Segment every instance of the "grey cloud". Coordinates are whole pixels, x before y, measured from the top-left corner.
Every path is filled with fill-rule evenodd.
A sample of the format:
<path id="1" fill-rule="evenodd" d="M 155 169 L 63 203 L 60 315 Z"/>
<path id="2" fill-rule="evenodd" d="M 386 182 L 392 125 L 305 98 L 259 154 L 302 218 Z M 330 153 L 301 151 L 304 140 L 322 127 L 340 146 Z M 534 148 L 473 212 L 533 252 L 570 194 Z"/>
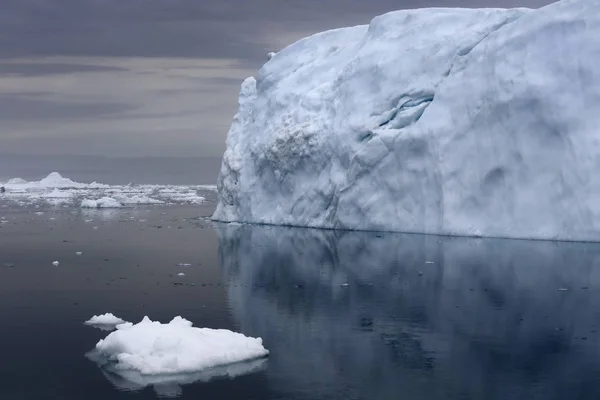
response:
<path id="1" fill-rule="evenodd" d="M 8 63 L 6 62 L 0 62 L 0 75 L 31 76 L 49 75 L 60 74 L 65 74 L 81 72 L 108 71 L 123 71 L 126 69 L 112 66 L 86 65 L 61 63 L 37 63 L 15 62 Z"/>
<path id="2" fill-rule="evenodd" d="M 27 97 L 0 95 L 0 119 L 5 121 L 10 120 L 53 119 L 64 118 L 79 118 L 100 117 L 122 113 L 127 110 L 135 108 L 130 105 L 122 103 L 73 103 L 35 99 Z"/>
<path id="3" fill-rule="evenodd" d="M 198 57 L 263 60 L 265 48 L 269 43 L 263 36 L 276 36 L 289 30 L 308 33 L 331 28 L 368 22 L 375 15 L 397 9 L 431 6 L 524 6 L 537 7 L 550 2 L 545 0 L 383 0 L 366 2 L 362 0 L 232 0 L 219 2 L 195 0 L 150 1 L 144 0 L 3 0 L 0 22 L 0 57 L 13 57 L 39 55 L 62 55 Z"/>
<path id="4" fill-rule="evenodd" d="M 266 54 L 314 32 L 346 26 L 368 23 L 374 16 L 397 9 L 424 7 L 511 7 L 515 6 L 538 7 L 551 2 L 547 0 L 227 0 L 218 1 L 198 0 L 0 0 L 0 149 L 17 153 L 34 152 L 66 152 L 77 154 L 133 155 L 220 156 L 224 149 L 225 135 L 237 106 L 237 95 L 241 81 L 254 73 L 267 60 Z"/>

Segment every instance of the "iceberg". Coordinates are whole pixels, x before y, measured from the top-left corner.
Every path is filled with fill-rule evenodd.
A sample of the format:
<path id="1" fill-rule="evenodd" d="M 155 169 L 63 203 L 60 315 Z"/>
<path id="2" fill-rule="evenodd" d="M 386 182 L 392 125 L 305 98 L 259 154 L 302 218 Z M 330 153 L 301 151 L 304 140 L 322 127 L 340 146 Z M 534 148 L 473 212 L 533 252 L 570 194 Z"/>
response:
<path id="1" fill-rule="evenodd" d="M 148 376 L 156 377 L 189 374 L 251 361 L 266 357 L 270 353 L 262 346 L 262 339 L 247 337 L 242 334 L 223 329 L 195 328 L 191 322 L 176 316 L 170 323 L 162 324 L 147 317 L 137 324 L 125 323 L 116 326 L 117 330 L 98 342 L 94 351 L 94 359 L 105 361 L 99 363 L 107 366 L 109 370 L 126 378 L 133 376 L 141 377 Z"/>
<path id="2" fill-rule="evenodd" d="M 600 240 L 600 164 L 600 69 L 596 68 L 600 58 L 600 0 L 564 0 L 539 9 L 428 9 L 397 11 L 374 18 L 369 25 L 326 31 L 298 41 L 270 58 L 255 77 L 246 78 L 241 88 L 238 111 L 230 129 L 218 183 L 218 206 L 212 218 L 219 221 L 301 226 L 333 229 L 395 231 L 434 234 L 564 240 Z"/>

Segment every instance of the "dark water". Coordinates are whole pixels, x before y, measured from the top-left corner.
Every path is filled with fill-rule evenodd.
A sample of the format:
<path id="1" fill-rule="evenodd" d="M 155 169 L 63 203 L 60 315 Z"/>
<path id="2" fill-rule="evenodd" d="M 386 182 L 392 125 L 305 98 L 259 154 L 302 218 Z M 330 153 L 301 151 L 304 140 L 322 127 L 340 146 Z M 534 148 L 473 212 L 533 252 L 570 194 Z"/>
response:
<path id="1" fill-rule="evenodd" d="M 448 238 L 412 235 L 323 231 L 287 228 L 214 225 L 200 216 L 211 214 L 213 206 L 142 209 L 97 214 L 63 211 L 34 212 L 2 210 L 0 215 L 9 221 L 0 225 L 0 399 L 150 399 L 168 395 L 188 399 L 594 399 L 600 397 L 600 246 L 591 244 Z M 107 333 L 81 325 L 92 314 L 111 312 L 134 322 L 146 315 L 165 322 L 179 314 L 200 326 L 231 329 L 253 336 L 261 336 L 271 354 L 262 370 L 232 379 L 143 388 L 135 390 L 103 373 L 98 366 L 83 356 Z M 183 278 L 176 277 L 181 262 L 191 264 Z M 57 268 L 50 264 L 55 260 L 62 262 Z"/>

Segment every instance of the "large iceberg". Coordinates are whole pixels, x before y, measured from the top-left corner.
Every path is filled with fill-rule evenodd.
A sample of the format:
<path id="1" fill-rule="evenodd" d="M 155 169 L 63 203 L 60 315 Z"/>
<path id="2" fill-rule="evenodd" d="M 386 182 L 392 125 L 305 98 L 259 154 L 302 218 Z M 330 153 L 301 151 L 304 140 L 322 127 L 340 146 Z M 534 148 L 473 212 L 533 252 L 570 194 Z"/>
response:
<path id="1" fill-rule="evenodd" d="M 375 18 L 369 25 L 333 30 L 305 38 L 272 56 L 255 78 L 248 78 L 242 85 L 239 110 L 229 132 L 219 182 L 219 204 L 214 216 L 215 220 L 362 230 L 385 230 L 456 235 L 600 241 L 600 176 L 600 112 L 600 0 L 566 0 L 538 9 L 427 9 L 392 12 Z"/>

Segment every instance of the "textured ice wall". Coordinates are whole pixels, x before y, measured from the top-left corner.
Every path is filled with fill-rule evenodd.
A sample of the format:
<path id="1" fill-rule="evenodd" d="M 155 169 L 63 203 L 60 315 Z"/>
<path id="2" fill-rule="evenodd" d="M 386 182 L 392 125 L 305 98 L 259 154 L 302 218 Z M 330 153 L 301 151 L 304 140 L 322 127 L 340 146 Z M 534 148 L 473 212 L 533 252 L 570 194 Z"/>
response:
<path id="1" fill-rule="evenodd" d="M 256 77 L 247 79 L 242 86 L 239 111 L 229 133 L 219 183 L 219 205 L 213 217 L 218 220 L 362 230 L 385 230 L 462 235 L 575 240 L 600 240 L 600 179 L 595 172 L 600 169 L 600 70 L 596 67 L 600 61 L 600 0 L 567 0 L 536 10 L 506 10 L 426 9 L 394 12 L 375 18 L 370 25 L 329 31 L 302 40 L 273 55 Z"/>

